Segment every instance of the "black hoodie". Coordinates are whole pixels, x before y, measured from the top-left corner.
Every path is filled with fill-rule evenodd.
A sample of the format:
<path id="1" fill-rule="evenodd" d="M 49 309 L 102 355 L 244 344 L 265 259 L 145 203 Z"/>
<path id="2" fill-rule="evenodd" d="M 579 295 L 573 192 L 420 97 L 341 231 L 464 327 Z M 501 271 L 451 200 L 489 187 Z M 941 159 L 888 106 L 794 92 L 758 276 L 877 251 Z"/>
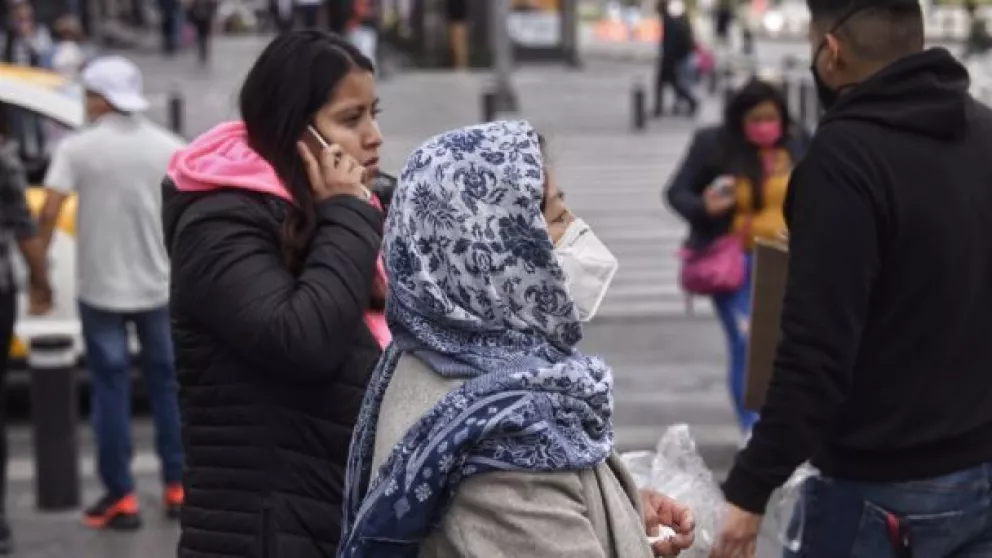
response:
<path id="1" fill-rule="evenodd" d="M 944 49 L 933 49 L 902 59 L 846 93 L 825 116 L 804 159 L 794 171 L 785 210 L 790 229 L 790 269 L 782 319 L 782 335 L 767 401 L 747 448 L 740 454 L 724 488 L 730 502 L 750 511 L 763 512 L 769 495 L 801 462 L 811 458 L 826 476 L 869 482 L 899 482 L 939 476 L 992 461 L 992 111 L 969 96 L 967 71 Z"/>

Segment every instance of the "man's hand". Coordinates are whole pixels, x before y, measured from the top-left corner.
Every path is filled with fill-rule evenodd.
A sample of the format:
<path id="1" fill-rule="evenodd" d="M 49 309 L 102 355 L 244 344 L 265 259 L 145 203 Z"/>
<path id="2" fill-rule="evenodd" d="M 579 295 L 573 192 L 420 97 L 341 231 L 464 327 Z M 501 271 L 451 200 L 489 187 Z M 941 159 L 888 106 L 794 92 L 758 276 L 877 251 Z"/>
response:
<path id="1" fill-rule="evenodd" d="M 52 309 L 53 305 L 53 294 L 51 286 L 47 278 L 32 278 L 30 282 L 28 294 L 29 304 L 28 313 L 31 315 L 41 315 L 49 313 Z"/>
<path id="2" fill-rule="evenodd" d="M 19 240 L 18 245 L 29 270 L 28 299 L 29 304 L 28 311 L 29 315 L 38 315 L 45 314 L 51 311 L 53 303 L 52 289 L 48 277 L 48 268 L 45 248 L 40 235 L 33 235 Z"/>
<path id="3" fill-rule="evenodd" d="M 746 511 L 728 503 L 725 510 L 724 525 L 719 538 L 711 554 L 711 558 L 754 558 L 756 553 L 757 538 L 762 520 L 762 516 Z"/>
<path id="4" fill-rule="evenodd" d="M 653 543 L 652 548 L 655 556 L 666 558 L 676 557 L 683 550 L 690 548 L 693 543 L 695 522 L 691 510 L 673 499 L 651 490 L 641 490 L 641 496 L 646 533 L 650 537 L 657 537 L 660 533 L 662 527 L 668 527 L 675 531 L 675 535 L 671 538 Z"/>

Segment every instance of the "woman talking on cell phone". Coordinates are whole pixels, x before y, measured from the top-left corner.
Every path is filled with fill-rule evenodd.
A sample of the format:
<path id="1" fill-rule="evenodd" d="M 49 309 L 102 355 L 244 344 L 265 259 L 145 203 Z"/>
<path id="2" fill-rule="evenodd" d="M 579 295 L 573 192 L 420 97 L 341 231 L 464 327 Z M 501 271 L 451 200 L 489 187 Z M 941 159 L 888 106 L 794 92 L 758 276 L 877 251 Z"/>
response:
<path id="1" fill-rule="evenodd" d="M 386 288 L 379 261 L 383 214 L 368 187 L 376 174 L 381 138 L 376 121 L 377 105 L 371 62 L 344 39 L 315 30 L 281 34 L 265 49 L 248 74 L 240 94 L 241 121 L 222 124 L 201 136 L 172 159 L 164 188 L 166 243 L 172 257 L 171 302 L 186 463 L 179 558 L 243 557 L 302 558 L 334 556 L 339 539 L 344 471 L 351 435 L 371 371 L 390 337 L 381 313 Z"/>

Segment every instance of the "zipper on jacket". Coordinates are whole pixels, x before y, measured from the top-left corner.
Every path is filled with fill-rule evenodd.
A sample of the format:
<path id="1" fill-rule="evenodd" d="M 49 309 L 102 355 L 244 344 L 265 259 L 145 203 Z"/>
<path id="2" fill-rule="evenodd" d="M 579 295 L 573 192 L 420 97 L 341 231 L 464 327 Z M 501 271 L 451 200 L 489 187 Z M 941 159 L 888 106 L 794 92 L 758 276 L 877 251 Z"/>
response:
<path id="1" fill-rule="evenodd" d="M 271 531 L 271 502 L 267 499 L 262 503 L 260 523 L 261 521 L 260 538 L 260 558 L 276 558 L 276 554 L 271 547 L 274 540 Z"/>

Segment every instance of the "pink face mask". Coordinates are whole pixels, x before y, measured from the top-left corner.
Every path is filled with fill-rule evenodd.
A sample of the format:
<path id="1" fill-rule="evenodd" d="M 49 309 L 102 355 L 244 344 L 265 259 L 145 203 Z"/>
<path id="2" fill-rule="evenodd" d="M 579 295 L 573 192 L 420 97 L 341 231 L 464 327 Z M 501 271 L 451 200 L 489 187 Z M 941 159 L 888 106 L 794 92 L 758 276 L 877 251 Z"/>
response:
<path id="1" fill-rule="evenodd" d="M 781 137 L 782 133 L 781 121 L 776 120 L 752 122 L 745 124 L 744 132 L 746 137 L 750 142 L 759 147 L 771 147 L 777 143 Z"/>

